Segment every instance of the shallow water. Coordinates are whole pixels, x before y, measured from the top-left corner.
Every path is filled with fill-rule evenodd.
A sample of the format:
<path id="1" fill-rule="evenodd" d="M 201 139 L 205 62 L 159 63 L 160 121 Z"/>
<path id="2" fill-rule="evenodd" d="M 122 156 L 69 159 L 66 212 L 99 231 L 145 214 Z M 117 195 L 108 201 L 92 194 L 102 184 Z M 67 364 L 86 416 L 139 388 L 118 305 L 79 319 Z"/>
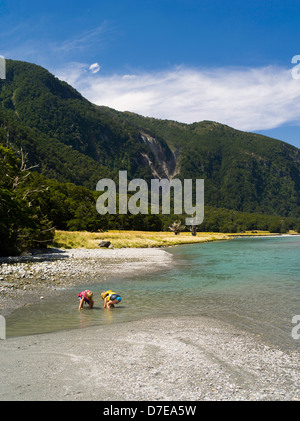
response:
<path id="1" fill-rule="evenodd" d="M 109 283 L 100 279 L 93 279 L 90 284 L 64 291 L 54 300 L 44 300 L 37 304 L 19 309 L 6 318 L 8 337 L 56 331 L 130 321 L 152 316 L 203 315 L 226 321 L 263 337 L 271 342 L 289 349 L 299 349 L 300 340 L 293 339 L 291 333 L 293 328 L 292 317 L 300 312 L 300 265 L 299 260 L 300 236 L 288 236 L 286 237 L 238 238 L 231 241 L 226 241 L 174 247 L 166 250 L 173 254 L 176 264 L 173 268 L 157 273 L 134 277 L 130 279 L 111 278 Z M 122 296 L 122 302 L 113 310 L 104 310 L 100 292 L 106 289 L 113 289 Z M 95 304 L 94 310 L 86 308 L 79 313 L 77 294 L 83 289 L 94 290 Z"/>

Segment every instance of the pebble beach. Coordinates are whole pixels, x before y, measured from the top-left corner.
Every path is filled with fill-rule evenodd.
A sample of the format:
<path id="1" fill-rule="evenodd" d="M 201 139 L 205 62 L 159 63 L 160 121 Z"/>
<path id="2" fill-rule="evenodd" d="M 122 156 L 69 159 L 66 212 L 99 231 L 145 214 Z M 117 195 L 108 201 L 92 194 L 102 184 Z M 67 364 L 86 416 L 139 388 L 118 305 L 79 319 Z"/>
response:
<path id="1" fill-rule="evenodd" d="M 0 358 L 3 366 L 0 375 L 0 401 L 84 400 L 95 401 L 246 401 L 283 401 L 300 399 L 300 360 L 298 351 L 286 351 L 263 342 L 262 338 L 240 330 L 222 321 L 204 317 L 188 317 L 179 314 L 175 317 L 160 317 L 154 314 L 152 318 L 106 326 L 94 326 L 79 330 L 63 331 L 40 335 L 25 336 L 0 340 Z M 1 264 L 0 303 L 3 316 L 19 306 L 26 305 L 56 293 L 57 289 L 66 288 L 71 284 L 76 284 L 80 272 L 81 280 L 93 273 L 108 278 L 115 275 L 126 276 L 137 271 L 154 271 L 169 267 L 173 264 L 172 255 L 163 249 L 142 249 L 90 250 L 80 249 L 64 250 L 58 249 L 43 253 L 2 260 Z M 106 368 L 112 366 L 116 375 L 108 374 Z"/>
<path id="2" fill-rule="evenodd" d="M 292 401 L 300 399 L 299 385 L 300 379 L 299 353 L 285 353 L 278 349 L 267 346 L 254 336 L 247 334 L 219 321 L 203 317 L 189 318 L 179 316 L 175 318 L 154 318 L 133 322 L 113 325 L 108 328 L 104 326 L 92 327 L 79 331 L 72 330 L 63 332 L 14 338 L 0 342 L 0 355 L 2 366 L 0 377 L 0 400 L 19 401 L 55 401 L 59 400 L 106 401 Z"/>

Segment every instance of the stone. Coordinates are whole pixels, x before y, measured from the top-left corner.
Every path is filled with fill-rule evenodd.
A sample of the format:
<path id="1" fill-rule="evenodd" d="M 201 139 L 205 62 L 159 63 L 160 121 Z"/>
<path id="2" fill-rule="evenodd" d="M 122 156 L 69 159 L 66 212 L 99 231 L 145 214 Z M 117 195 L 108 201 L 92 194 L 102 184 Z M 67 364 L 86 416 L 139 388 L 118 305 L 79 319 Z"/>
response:
<path id="1" fill-rule="evenodd" d="M 104 248 L 108 248 L 110 245 L 111 244 L 110 241 L 101 241 L 99 244 L 100 249 L 101 247 Z"/>

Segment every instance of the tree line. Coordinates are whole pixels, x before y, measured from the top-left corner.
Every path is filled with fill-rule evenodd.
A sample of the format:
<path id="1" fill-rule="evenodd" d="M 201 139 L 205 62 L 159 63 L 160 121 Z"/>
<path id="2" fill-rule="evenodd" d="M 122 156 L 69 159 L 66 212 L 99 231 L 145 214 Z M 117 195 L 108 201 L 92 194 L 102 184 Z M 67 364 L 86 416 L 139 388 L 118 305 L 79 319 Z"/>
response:
<path id="1" fill-rule="evenodd" d="M 183 227 L 186 215 L 151 215 L 150 210 L 148 215 L 137 214 L 115 215 L 100 215 L 96 209 L 96 201 L 100 192 L 93 191 L 85 187 L 50 179 L 36 172 L 36 168 L 27 167 L 25 154 L 21 151 L 17 154 L 13 149 L 0 145 L 0 255 L 10 255 L 17 254 L 28 249 L 44 247 L 50 244 L 53 239 L 55 230 L 84 231 L 104 231 L 113 229 L 126 230 L 153 231 L 168 231 L 175 221 L 180 221 Z M 300 232 L 300 218 L 285 217 L 255 213 L 246 213 L 228 209 L 205 206 L 204 222 L 196 229 L 203 232 L 229 232 L 233 233 L 246 231 L 265 230 L 272 232 L 284 233 L 293 230 Z M 189 230 L 190 226 L 184 229 Z"/>

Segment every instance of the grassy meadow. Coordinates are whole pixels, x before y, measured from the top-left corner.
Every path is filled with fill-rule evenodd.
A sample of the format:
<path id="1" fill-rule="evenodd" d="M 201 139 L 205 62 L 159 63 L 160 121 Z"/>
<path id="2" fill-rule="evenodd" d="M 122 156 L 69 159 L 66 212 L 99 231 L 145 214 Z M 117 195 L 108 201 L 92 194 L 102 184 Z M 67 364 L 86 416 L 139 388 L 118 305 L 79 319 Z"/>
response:
<path id="1" fill-rule="evenodd" d="M 114 248 L 121 248 L 125 247 L 129 248 L 146 247 L 165 247 L 177 245 L 198 243 L 211 241 L 226 240 L 238 235 L 245 236 L 253 235 L 257 236 L 262 235 L 271 235 L 268 231 L 246 232 L 238 234 L 207 232 L 198 232 L 196 236 L 192 236 L 191 232 L 182 232 L 176 236 L 173 232 L 156 232 L 134 231 L 127 231 L 111 230 L 113 231 L 99 232 L 73 231 L 56 231 L 52 246 L 66 249 L 75 248 L 81 248 L 92 249 L 99 248 L 99 243 L 104 240 L 110 241 Z"/>

